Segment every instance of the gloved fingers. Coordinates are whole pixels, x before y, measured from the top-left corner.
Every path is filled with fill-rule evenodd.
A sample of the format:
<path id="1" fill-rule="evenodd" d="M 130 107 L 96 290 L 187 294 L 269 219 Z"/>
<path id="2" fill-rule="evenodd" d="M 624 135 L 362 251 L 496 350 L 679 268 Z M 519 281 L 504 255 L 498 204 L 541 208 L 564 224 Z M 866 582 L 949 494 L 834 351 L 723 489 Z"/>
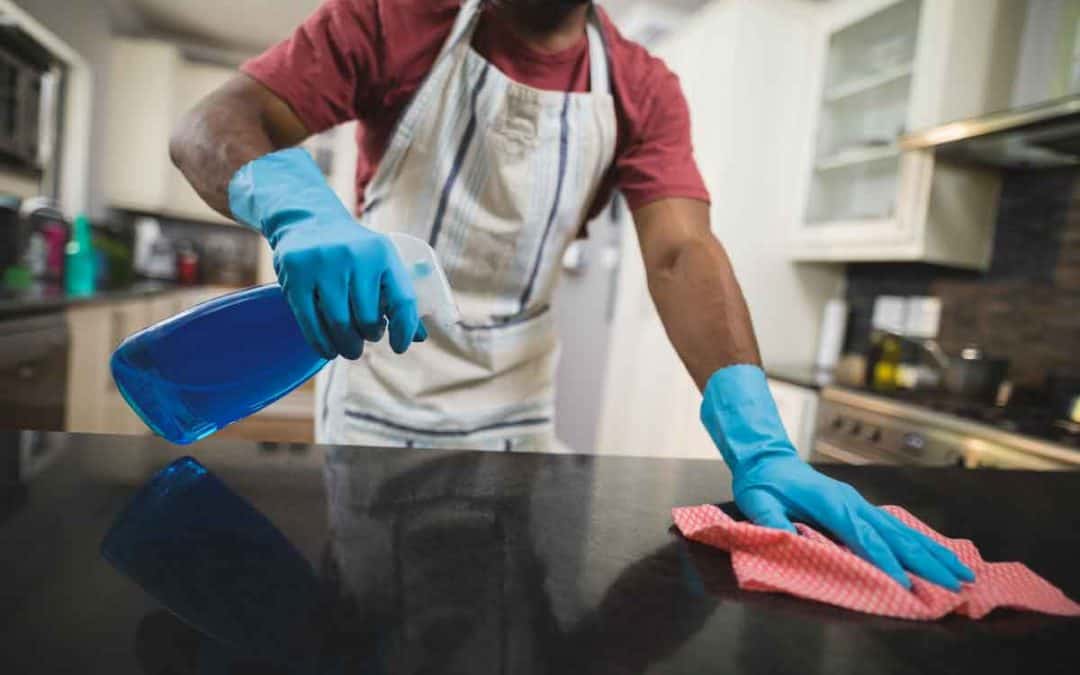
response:
<path id="1" fill-rule="evenodd" d="M 385 304 L 389 327 L 390 345 L 397 354 L 405 353 L 414 340 L 420 323 L 415 294 L 410 280 L 395 250 L 389 250 L 387 254 L 388 263 L 381 280 L 381 296 Z"/>
<path id="2" fill-rule="evenodd" d="M 952 551 L 921 533 L 907 526 L 887 512 L 875 507 L 871 507 L 872 512 L 866 516 L 875 520 L 878 527 L 895 551 L 902 553 L 901 560 L 908 569 L 926 579 L 954 591 L 959 590 L 961 581 L 968 582 L 974 581 L 974 573 Z"/>
<path id="3" fill-rule="evenodd" d="M 366 340 L 370 342 L 377 342 L 381 341 L 386 332 L 387 326 L 387 320 L 381 316 L 380 319 L 373 325 L 366 327 L 364 335 Z"/>
<path id="4" fill-rule="evenodd" d="M 335 279 L 333 274 L 329 279 L 317 286 L 316 303 L 323 325 L 336 352 L 348 359 L 355 360 L 361 355 L 363 347 L 363 339 L 354 326 L 350 304 L 347 278 Z"/>
<path id="5" fill-rule="evenodd" d="M 377 342 L 381 340 L 385 330 L 385 321 L 381 307 L 378 280 L 379 275 L 360 269 L 358 265 L 354 270 L 349 285 L 349 298 L 352 315 L 356 330 L 366 341 Z"/>
<path id="6" fill-rule="evenodd" d="M 418 324 L 417 330 L 414 339 L 415 342 L 425 342 L 429 337 L 425 326 L 422 320 Z"/>
<path id="7" fill-rule="evenodd" d="M 289 285 L 282 285 L 289 305 L 306 340 L 321 357 L 328 360 L 334 359 L 337 354 L 327 333 L 319 318 L 316 307 L 314 290 L 303 287 L 297 288 L 297 284 Z"/>
<path id="8" fill-rule="evenodd" d="M 907 589 L 911 588 L 911 581 L 900 562 L 890 547 L 872 524 L 860 516 L 860 502 L 866 503 L 852 488 L 848 488 L 858 500 L 847 499 L 838 505 L 828 505 L 816 515 L 820 522 L 858 555 L 883 571 Z M 836 499 L 835 494 L 825 499 Z"/>
<path id="9" fill-rule="evenodd" d="M 793 533 L 798 532 L 787 516 L 783 506 L 779 500 L 767 491 L 758 489 L 749 489 L 737 498 L 737 505 L 746 517 L 756 524 Z"/>

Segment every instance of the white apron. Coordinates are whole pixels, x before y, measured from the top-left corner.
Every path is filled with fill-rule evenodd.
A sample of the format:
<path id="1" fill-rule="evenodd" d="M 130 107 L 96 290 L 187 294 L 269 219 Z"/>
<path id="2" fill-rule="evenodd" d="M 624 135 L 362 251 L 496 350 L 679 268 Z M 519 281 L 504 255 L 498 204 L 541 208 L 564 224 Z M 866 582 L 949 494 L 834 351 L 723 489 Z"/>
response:
<path id="1" fill-rule="evenodd" d="M 364 225 L 379 232 L 406 232 L 432 243 L 446 272 L 462 315 L 462 323 L 447 330 L 429 324 L 429 341 L 413 345 L 405 356 L 393 354 L 386 341 L 367 345 L 360 361 L 337 360 L 321 375 L 316 414 L 318 439 L 322 443 L 508 450 L 551 449 L 558 340 L 550 305 L 565 248 L 575 238 L 613 160 L 617 127 L 606 53 L 595 10 L 591 10 L 587 31 L 590 53 L 591 93 L 544 92 L 512 81 L 472 48 L 472 37 L 482 11 L 480 0 L 466 0 L 448 39 L 427 78 L 404 113 L 365 195 Z"/>

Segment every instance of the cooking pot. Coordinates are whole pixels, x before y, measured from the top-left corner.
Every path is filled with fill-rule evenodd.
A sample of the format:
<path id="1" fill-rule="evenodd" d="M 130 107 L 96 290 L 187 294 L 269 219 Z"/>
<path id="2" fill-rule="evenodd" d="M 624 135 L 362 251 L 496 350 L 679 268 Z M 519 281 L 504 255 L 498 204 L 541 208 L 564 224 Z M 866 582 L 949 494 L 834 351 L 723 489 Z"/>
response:
<path id="1" fill-rule="evenodd" d="M 1046 393 L 1048 401 L 1056 418 L 1080 424 L 1080 370 L 1064 370 L 1056 369 L 1049 373 L 1046 380 Z"/>
<path id="2" fill-rule="evenodd" d="M 976 345 L 968 345 L 961 350 L 959 356 L 948 356 L 943 375 L 943 386 L 949 393 L 980 402 L 994 403 L 998 392 L 1008 373 L 1009 363 L 1007 359 L 989 357 Z"/>

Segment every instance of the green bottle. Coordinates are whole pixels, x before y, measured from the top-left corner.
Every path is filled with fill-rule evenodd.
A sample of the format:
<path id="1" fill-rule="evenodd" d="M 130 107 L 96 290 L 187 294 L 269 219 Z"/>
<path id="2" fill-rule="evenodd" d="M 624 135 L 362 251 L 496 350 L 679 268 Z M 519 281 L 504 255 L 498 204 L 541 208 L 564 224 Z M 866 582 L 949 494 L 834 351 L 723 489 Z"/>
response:
<path id="1" fill-rule="evenodd" d="M 68 295 L 77 296 L 84 296 L 93 294 L 95 290 L 95 260 L 91 237 L 90 221 L 85 215 L 81 214 L 75 218 L 70 239 L 66 246 L 65 253 L 65 288 Z"/>

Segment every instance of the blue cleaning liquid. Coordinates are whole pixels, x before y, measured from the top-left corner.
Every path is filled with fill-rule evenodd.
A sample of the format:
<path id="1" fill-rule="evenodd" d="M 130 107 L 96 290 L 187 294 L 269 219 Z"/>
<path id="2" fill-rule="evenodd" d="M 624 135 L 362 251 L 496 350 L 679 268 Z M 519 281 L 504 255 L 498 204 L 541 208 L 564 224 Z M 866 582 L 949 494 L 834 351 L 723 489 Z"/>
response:
<path id="1" fill-rule="evenodd" d="M 231 423 L 254 414 L 306 382 L 328 363 L 307 343 L 278 284 L 271 284 L 234 293 L 210 301 L 128 337 L 114 353 L 110 363 L 115 382 L 128 403 L 154 432 L 175 444 L 190 444 L 212 434 Z"/>

